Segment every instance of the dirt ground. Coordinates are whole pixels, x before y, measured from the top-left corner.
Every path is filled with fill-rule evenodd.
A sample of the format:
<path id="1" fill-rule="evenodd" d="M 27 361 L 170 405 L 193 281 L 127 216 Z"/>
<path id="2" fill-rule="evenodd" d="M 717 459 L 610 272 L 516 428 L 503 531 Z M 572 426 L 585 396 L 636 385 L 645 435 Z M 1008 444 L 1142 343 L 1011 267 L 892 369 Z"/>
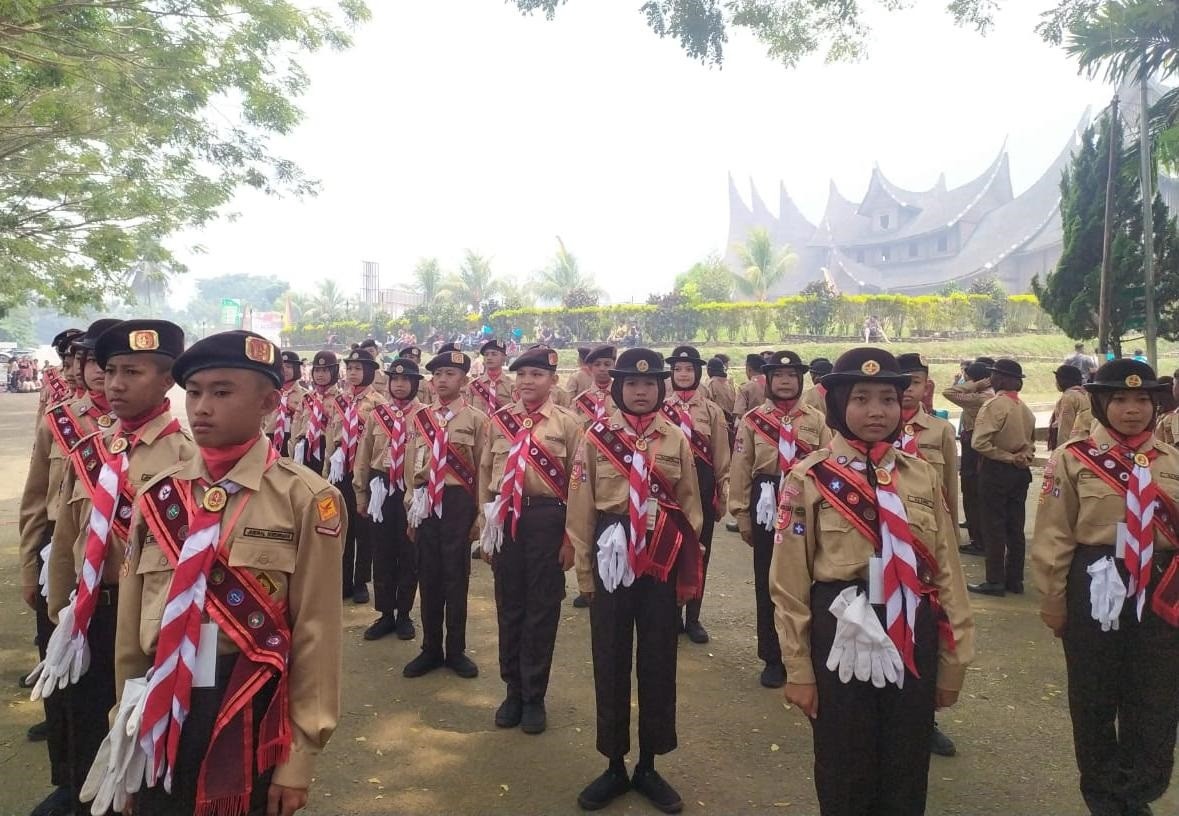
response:
<path id="1" fill-rule="evenodd" d="M 504 690 L 497 671 L 494 604 L 489 568 L 477 562 L 473 569 L 468 640 L 482 673 L 476 681 L 461 680 L 446 669 L 417 680 L 404 680 L 400 669 L 418 652 L 419 642 L 364 642 L 360 634 L 373 617 L 372 610 L 346 603 L 343 706 L 338 730 L 320 762 L 308 814 L 577 814 L 576 792 L 605 766 L 594 748 L 594 710 L 587 613 L 565 604 L 548 700 L 549 730 L 539 737 L 495 729 L 491 718 Z M 690 813 L 817 814 L 811 774 L 811 734 L 803 716 L 785 707 L 781 694 L 758 685 L 750 551 L 737 536 L 719 529 L 715 543 L 703 616 L 713 642 L 699 647 L 682 638 L 678 674 L 678 750 L 661 760 L 659 768 L 679 790 Z M 1072 751 L 1061 648 L 1037 619 L 1035 593 L 975 601 L 979 651 L 959 705 L 939 716 L 941 726 L 958 744 L 957 758 L 932 758 L 929 814 L 1083 814 Z M 45 745 L 26 742 L 25 729 L 41 719 L 41 708 L 16 686 L 18 675 L 34 666 L 33 617 L 20 600 L 17 555 L 18 502 L 26 471 L 37 397 L 3 394 L 0 405 L 0 525 L 0 697 L 4 705 L 0 721 L 0 815 L 24 815 L 48 790 Z M 606 813 L 655 813 L 637 794 L 616 801 Z M 1154 810 L 1159 814 L 1179 812 L 1179 791 L 1173 788 Z M 967 580 L 981 580 L 981 560 L 967 558 Z"/>

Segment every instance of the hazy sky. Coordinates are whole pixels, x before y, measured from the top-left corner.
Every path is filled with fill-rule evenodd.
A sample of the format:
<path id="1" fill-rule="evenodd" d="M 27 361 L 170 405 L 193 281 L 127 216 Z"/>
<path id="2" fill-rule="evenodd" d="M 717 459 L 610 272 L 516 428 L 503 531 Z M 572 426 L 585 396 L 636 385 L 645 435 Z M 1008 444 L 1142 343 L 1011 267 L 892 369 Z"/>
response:
<path id="1" fill-rule="evenodd" d="M 383 288 L 407 281 L 416 259 L 432 255 L 453 269 L 468 247 L 491 257 L 496 274 L 523 278 L 547 264 L 559 236 L 616 302 L 669 290 L 673 276 L 711 252 L 724 252 L 728 225 L 727 173 L 732 172 L 746 196 L 750 176 L 775 212 L 779 179 L 813 222 L 822 214 L 830 178 L 851 199 L 863 195 L 874 162 L 896 183 L 909 188 L 929 188 L 943 170 L 951 187 L 974 177 L 991 164 L 1006 138 L 1015 193 L 1029 187 L 1059 152 L 1087 105 L 1104 106 L 1113 89 L 1081 78 L 1062 53 L 1043 44 L 1031 29 L 1050 0 L 1007 0 L 995 31 L 986 38 L 953 27 L 942 0 L 915 0 L 916 10 L 877 15 L 870 57 L 862 63 L 829 65 L 817 59 L 790 71 L 769 60 L 753 39 L 732 33 L 723 70 L 701 66 L 649 32 L 634 0 L 571 0 L 554 22 L 524 17 L 500 0 L 369 0 L 375 18 L 358 33 L 354 49 L 306 61 L 313 85 L 303 102 L 307 120 L 282 149 L 324 184 L 320 196 L 298 203 L 242 194 L 233 206 L 240 216 L 178 241 L 203 244 L 206 254 L 183 254 L 193 271 L 174 283 L 174 300 L 186 301 L 194 279 L 230 272 L 276 273 L 304 291 L 329 275 L 350 292 L 359 291 L 361 260 L 379 261 Z"/>

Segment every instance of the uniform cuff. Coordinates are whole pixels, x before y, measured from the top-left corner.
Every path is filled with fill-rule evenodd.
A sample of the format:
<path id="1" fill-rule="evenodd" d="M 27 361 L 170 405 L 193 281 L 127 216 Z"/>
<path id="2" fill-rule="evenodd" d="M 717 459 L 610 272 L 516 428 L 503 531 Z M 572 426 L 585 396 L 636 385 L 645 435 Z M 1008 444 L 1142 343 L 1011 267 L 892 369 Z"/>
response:
<path id="1" fill-rule="evenodd" d="M 298 746 L 292 745 L 288 761 L 277 766 L 274 771 L 272 779 L 273 784 L 294 788 L 306 789 L 310 787 L 317 753 L 312 753 L 305 750 L 300 750 Z"/>
<path id="2" fill-rule="evenodd" d="M 936 686 L 939 689 L 956 692 L 960 692 L 964 684 L 966 672 L 966 667 L 961 665 L 943 663 L 939 664 Z"/>
<path id="3" fill-rule="evenodd" d="M 1041 612 L 1046 615 L 1063 617 L 1067 615 L 1067 605 L 1065 596 L 1061 594 L 1059 595 L 1045 595 L 1041 596 Z"/>
<path id="4" fill-rule="evenodd" d="M 811 657 L 807 655 L 784 660 L 784 664 L 786 668 L 787 682 L 792 684 L 811 685 L 816 683 Z"/>

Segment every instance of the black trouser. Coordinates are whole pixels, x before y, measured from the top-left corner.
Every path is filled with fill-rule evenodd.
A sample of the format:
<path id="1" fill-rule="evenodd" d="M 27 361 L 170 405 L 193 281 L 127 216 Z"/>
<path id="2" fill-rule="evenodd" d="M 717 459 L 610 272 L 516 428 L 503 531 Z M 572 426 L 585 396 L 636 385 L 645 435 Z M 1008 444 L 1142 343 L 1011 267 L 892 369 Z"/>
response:
<path id="1" fill-rule="evenodd" d="M 417 588 L 417 582 L 415 545 L 407 536 L 406 508 L 404 502 L 405 493 L 401 490 L 395 490 L 389 493 L 382 506 L 383 522 L 368 521 L 370 546 L 372 555 L 372 575 L 376 610 L 384 615 L 408 616 L 412 609 Z M 382 482 L 387 482 L 387 476 L 380 475 Z"/>
<path id="2" fill-rule="evenodd" d="M 688 601 L 686 605 L 686 623 L 698 622 L 701 608 L 712 544 L 714 529 L 717 519 L 715 508 L 715 492 L 716 488 L 714 471 L 711 465 L 698 458 L 695 461 L 703 511 L 703 519 L 700 535 L 700 542 L 704 549 L 703 566 L 701 576 L 700 597 Z"/>
<path id="3" fill-rule="evenodd" d="M 632 654 L 636 655 L 636 671 L 638 683 L 638 730 L 640 751 L 663 755 L 677 747 L 675 722 L 678 613 L 676 598 L 676 572 L 674 567 L 666 583 L 649 576 L 636 578 L 630 587 L 619 586 L 612 592 L 605 592 L 599 570 L 594 566 L 595 594 L 590 608 L 591 637 L 596 703 L 597 750 L 610 759 L 625 757 L 630 748 L 631 677 Z M 626 528 L 630 521 L 622 515 L 599 514 L 594 540 L 610 523 L 621 522 Z M 594 563 L 598 560 L 595 546 Z"/>
<path id="4" fill-rule="evenodd" d="M 543 701 L 547 692 L 562 601 L 565 596 L 564 575 L 559 559 L 565 524 L 565 504 L 556 499 L 531 499 L 538 504 L 523 507 L 515 537 L 511 534 L 512 513 L 505 518 L 503 546 L 493 560 L 494 587 L 497 613 L 500 674 L 507 687 L 507 696 L 521 699 L 527 703 Z"/>
<path id="5" fill-rule="evenodd" d="M 978 475 L 981 457 L 971 446 L 973 431 L 964 431 L 960 433 L 961 447 L 961 456 L 959 466 L 963 511 L 970 541 L 981 546 L 983 540 L 980 522 Z"/>
<path id="6" fill-rule="evenodd" d="M 46 743 L 49 757 L 51 774 L 50 781 L 53 786 L 70 785 L 67 707 L 70 688 L 56 690 L 49 697 L 42 697 L 47 733 Z M 43 661 L 49 640 L 56 625 L 49 618 L 47 600 L 38 589 L 35 598 L 36 640 L 39 656 Z M 43 537 L 36 561 L 39 575 L 44 563 L 39 553 L 51 539 L 55 524 L 50 522 Z"/>
<path id="7" fill-rule="evenodd" d="M 1067 619 L 1063 640 L 1068 675 L 1070 712 L 1082 795 L 1093 816 L 1132 814 L 1167 791 L 1171 777 L 1179 712 L 1179 631 L 1154 614 L 1148 594 L 1141 623 L 1137 619 L 1135 598 L 1126 598 L 1117 631 L 1104 632 L 1092 617 L 1087 567 L 1102 557 L 1113 555 L 1114 547 L 1079 546 L 1074 555 L 1067 582 Z M 1171 560 L 1172 553 L 1154 551 L 1151 592 Z M 1124 583 L 1127 577 L 1123 562 L 1117 562 Z"/>
<path id="8" fill-rule="evenodd" d="M 1031 478 L 1031 470 L 985 458 L 981 462 L 978 485 L 978 495 L 987 497 L 986 508 L 979 518 L 986 554 L 986 582 L 1014 587 L 1023 585 L 1026 543 L 1024 531 L 1026 497 Z"/>
<path id="9" fill-rule="evenodd" d="M 343 595 L 352 595 L 355 588 L 367 583 L 372 579 L 372 554 L 368 529 L 368 519 L 360 517 L 357 511 L 355 490 L 352 482 L 353 472 L 347 472 L 338 487 L 343 498 L 348 520 L 348 530 L 345 538 L 342 559 Z"/>
<path id="10" fill-rule="evenodd" d="M 847 684 L 825 666 L 835 635 L 837 621 L 828 608 L 842 590 L 853 585 L 866 592 L 866 584 L 862 582 L 818 582 L 811 587 L 811 652 L 818 697 L 818 717 L 811 721 L 815 756 L 814 779 L 822 816 L 917 816 L 925 812 L 938 659 L 937 629 L 928 603 L 922 599 L 917 612 L 914 660 L 921 678 L 906 673 L 903 690 L 890 682 L 882 689 L 854 678 Z M 883 624 L 883 606 L 875 609 Z"/>
<path id="11" fill-rule="evenodd" d="M 165 792 L 162 778 L 154 787 L 143 790 L 136 795 L 135 816 L 192 816 L 195 812 L 200 769 L 205 759 L 217 717 L 238 655 L 224 655 L 217 659 L 215 688 L 192 688 L 189 712 L 182 727 L 171 793 Z M 273 770 L 258 774 L 255 756 L 250 755 L 249 762 L 252 778 L 248 816 L 263 816 L 266 810 L 268 792 Z M 256 752 L 259 726 L 278 682 L 272 679 L 255 694 L 251 703 L 253 737 L 250 742 Z"/>
<path id="12" fill-rule="evenodd" d="M 317 474 L 322 474 L 325 461 L 326 440 L 321 436 L 320 440 L 312 446 L 311 442 L 307 444 L 307 462 L 306 466 Z"/>
<path id="13" fill-rule="evenodd" d="M 98 602 L 89 625 L 87 639 L 90 651 L 90 667 L 71 688 L 66 703 L 66 718 L 68 737 L 68 760 L 70 781 L 76 797 L 80 791 L 101 745 L 109 730 L 108 716 L 115 702 L 114 649 L 117 612 L 117 584 L 99 588 Z M 75 810 L 89 813 L 90 805 L 83 806 L 76 799 Z"/>
<path id="14" fill-rule="evenodd" d="M 758 657 L 768 665 L 781 665 L 782 656 L 774 619 L 774 605 L 769 592 L 769 573 L 774 549 L 774 531 L 768 531 L 756 521 L 756 506 L 761 493 L 761 484 L 768 483 L 773 488 L 776 506 L 779 476 L 759 476 L 754 478 L 751 490 L 750 511 L 752 530 L 752 540 L 757 629 Z"/>
<path id="15" fill-rule="evenodd" d="M 443 627 L 445 623 L 445 656 L 457 657 L 465 652 L 465 631 L 471 558 L 469 532 L 477 516 L 476 503 L 467 488 L 456 485 L 449 485 L 444 488 L 442 503 L 442 518 L 432 514 L 420 524 L 416 534 L 421 619 L 423 632 L 422 651 L 441 657 L 443 653 Z"/>

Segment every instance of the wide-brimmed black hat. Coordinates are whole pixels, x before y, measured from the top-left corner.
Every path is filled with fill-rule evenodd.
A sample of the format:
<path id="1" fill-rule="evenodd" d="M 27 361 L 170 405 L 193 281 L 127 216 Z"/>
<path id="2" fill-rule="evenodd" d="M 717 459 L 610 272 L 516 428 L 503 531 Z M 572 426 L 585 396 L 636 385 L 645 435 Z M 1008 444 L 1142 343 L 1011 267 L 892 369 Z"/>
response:
<path id="1" fill-rule="evenodd" d="M 84 333 L 73 340 L 73 344 L 81 348 L 91 351 L 95 348 L 98 339 L 106 330 L 123 321 L 113 318 L 102 318 L 92 322 Z"/>
<path id="2" fill-rule="evenodd" d="M 1017 361 L 1009 359 L 999 359 L 992 365 L 987 368 L 991 373 L 1020 379 L 1024 378 L 1022 367 Z"/>
<path id="3" fill-rule="evenodd" d="M 1082 383 L 1083 379 L 1083 375 L 1080 369 L 1067 363 L 1058 367 L 1054 372 L 1056 379 L 1063 383 L 1071 385 L 1078 385 Z"/>
<path id="4" fill-rule="evenodd" d="M 901 354 L 896 357 L 899 369 L 903 373 L 929 373 L 929 365 L 927 360 L 922 354 L 911 352 Z"/>
<path id="5" fill-rule="evenodd" d="M 331 351 L 321 351 L 314 356 L 312 363 L 313 368 L 338 368 L 339 361 L 337 355 Z"/>
<path id="6" fill-rule="evenodd" d="M 175 359 L 184 351 L 185 336 L 182 327 L 168 321 L 145 319 L 134 319 L 117 323 L 99 336 L 94 346 L 94 354 L 99 365 L 105 366 L 110 358 L 130 354 L 159 354 Z"/>
<path id="7" fill-rule="evenodd" d="M 62 358 L 71 354 L 71 347 L 76 340 L 85 333 L 80 329 L 74 328 L 69 328 L 55 335 L 51 343 L 53 347 Z"/>
<path id="8" fill-rule="evenodd" d="M 682 345 L 674 348 L 669 356 L 665 358 L 665 362 L 670 366 L 682 362 L 691 363 L 699 367 L 704 367 L 707 363 L 701 356 L 697 348 L 689 345 Z"/>
<path id="9" fill-rule="evenodd" d="M 385 373 L 390 377 L 397 376 L 402 376 L 420 380 L 424 378 L 416 362 L 411 359 L 405 358 L 398 358 L 391 363 Z"/>
<path id="10" fill-rule="evenodd" d="M 484 354 L 488 351 L 498 351 L 505 354 L 507 353 L 507 349 L 506 345 L 503 341 L 493 338 L 483 343 L 479 349 L 480 355 Z"/>
<path id="11" fill-rule="evenodd" d="M 440 352 L 426 364 L 426 369 L 432 373 L 439 368 L 447 367 L 460 369 L 465 374 L 469 373 L 471 365 L 471 360 L 465 353 L 453 349 Z"/>
<path id="12" fill-rule="evenodd" d="M 351 352 L 345 359 L 345 363 L 357 363 L 379 369 L 380 363 L 375 359 L 366 351 L 359 349 Z"/>
<path id="13" fill-rule="evenodd" d="M 211 335 L 197 342 L 177 358 L 172 369 L 173 377 L 177 384 L 183 387 L 191 375 L 204 370 L 218 368 L 242 369 L 256 371 L 266 376 L 278 389 L 283 383 L 280 349 L 265 337 L 249 331 L 233 330 Z"/>
<path id="14" fill-rule="evenodd" d="M 1094 375 L 1092 382 L 1085 384 L 1086 390 L 1092 393 L 1098 393 L 1131 390 L 1140 390 L 1148 392 L 1159 392 L 1169 390 L 1169 385 L 1159 381 L 1153 368 L 1147 363 L 1131 359 L 1116 359 L 1101 366 Z"/>
<path id="15" fill-rule="evenodd" d="M 530 367 L 543 369 L 552 372 L 557 371 L 558 357 L 558 352 L 545 346 L 533 346 L 522 353 L 509 365 L 509 371 L 514 372 L 523 367 Z"/>
<path id="16" fill-rule="evenodd" d="M 628 376 L 647 376 L 659 379 L 664 379 L 670 376 L 670 371 L 665 367 L 664 358 L 652 349 L 638 347 L 627 349 L 618 357 L 614 366 L 610 371 L 611 376 L 617 379 L 624 378 Z"/>
<path id="17" fill-rule="evenodd" d="M 292 350 L 281 351 L 281 362 L 285 364 L 290 364 L 300 368 L 305 362 L 298 353 Z"/>
<path id="18" fill-rule="evenodd" d="M 415 357 L 420 360 L 422 356 L 422 349 L 418 346 L 412 344 L 401 349 L 398 353 L 399 358 Z"/>
<path id="19" fill-rule="evenodd" d="M 617 350 L 615 346 L 608 344 L 603 344 L 594 347 L 589 350 L 586 355 L 584 361 L 588 365 L 600 359 L 617 359 Z"/>
<path id="20" fill-rule="evenodd" d="M 857 347 L 846 352 L 835 361 L 832 371 L 821 379 L 821 384 L 830 389 L 841 384 L 864 382 L 877 382 L 890 384 L 902 388 L 907 388 L 911 380 L 910 375 L 901 372 L 896 358 L 888 351 L 875 347 Z"/>
<path id="21" fill-rule="evenodd" d="M 777 370 L 787 368 L 796 370 L 800 376 L 809 370 L 809 366 L 803 362 L 797 353 L 787 350 L 771 352 L 770 357 L 761 364 L 761 372 L 767 375 Z"/>
<path id="22" fill-rule="evenodd" d="M 811 360 L 809 366 L 810 372 L 813 376 L 820 377 L 824 376 L 833 370 L 833 364 L 828 358 L 822 357 L 816 357 Z"/>

